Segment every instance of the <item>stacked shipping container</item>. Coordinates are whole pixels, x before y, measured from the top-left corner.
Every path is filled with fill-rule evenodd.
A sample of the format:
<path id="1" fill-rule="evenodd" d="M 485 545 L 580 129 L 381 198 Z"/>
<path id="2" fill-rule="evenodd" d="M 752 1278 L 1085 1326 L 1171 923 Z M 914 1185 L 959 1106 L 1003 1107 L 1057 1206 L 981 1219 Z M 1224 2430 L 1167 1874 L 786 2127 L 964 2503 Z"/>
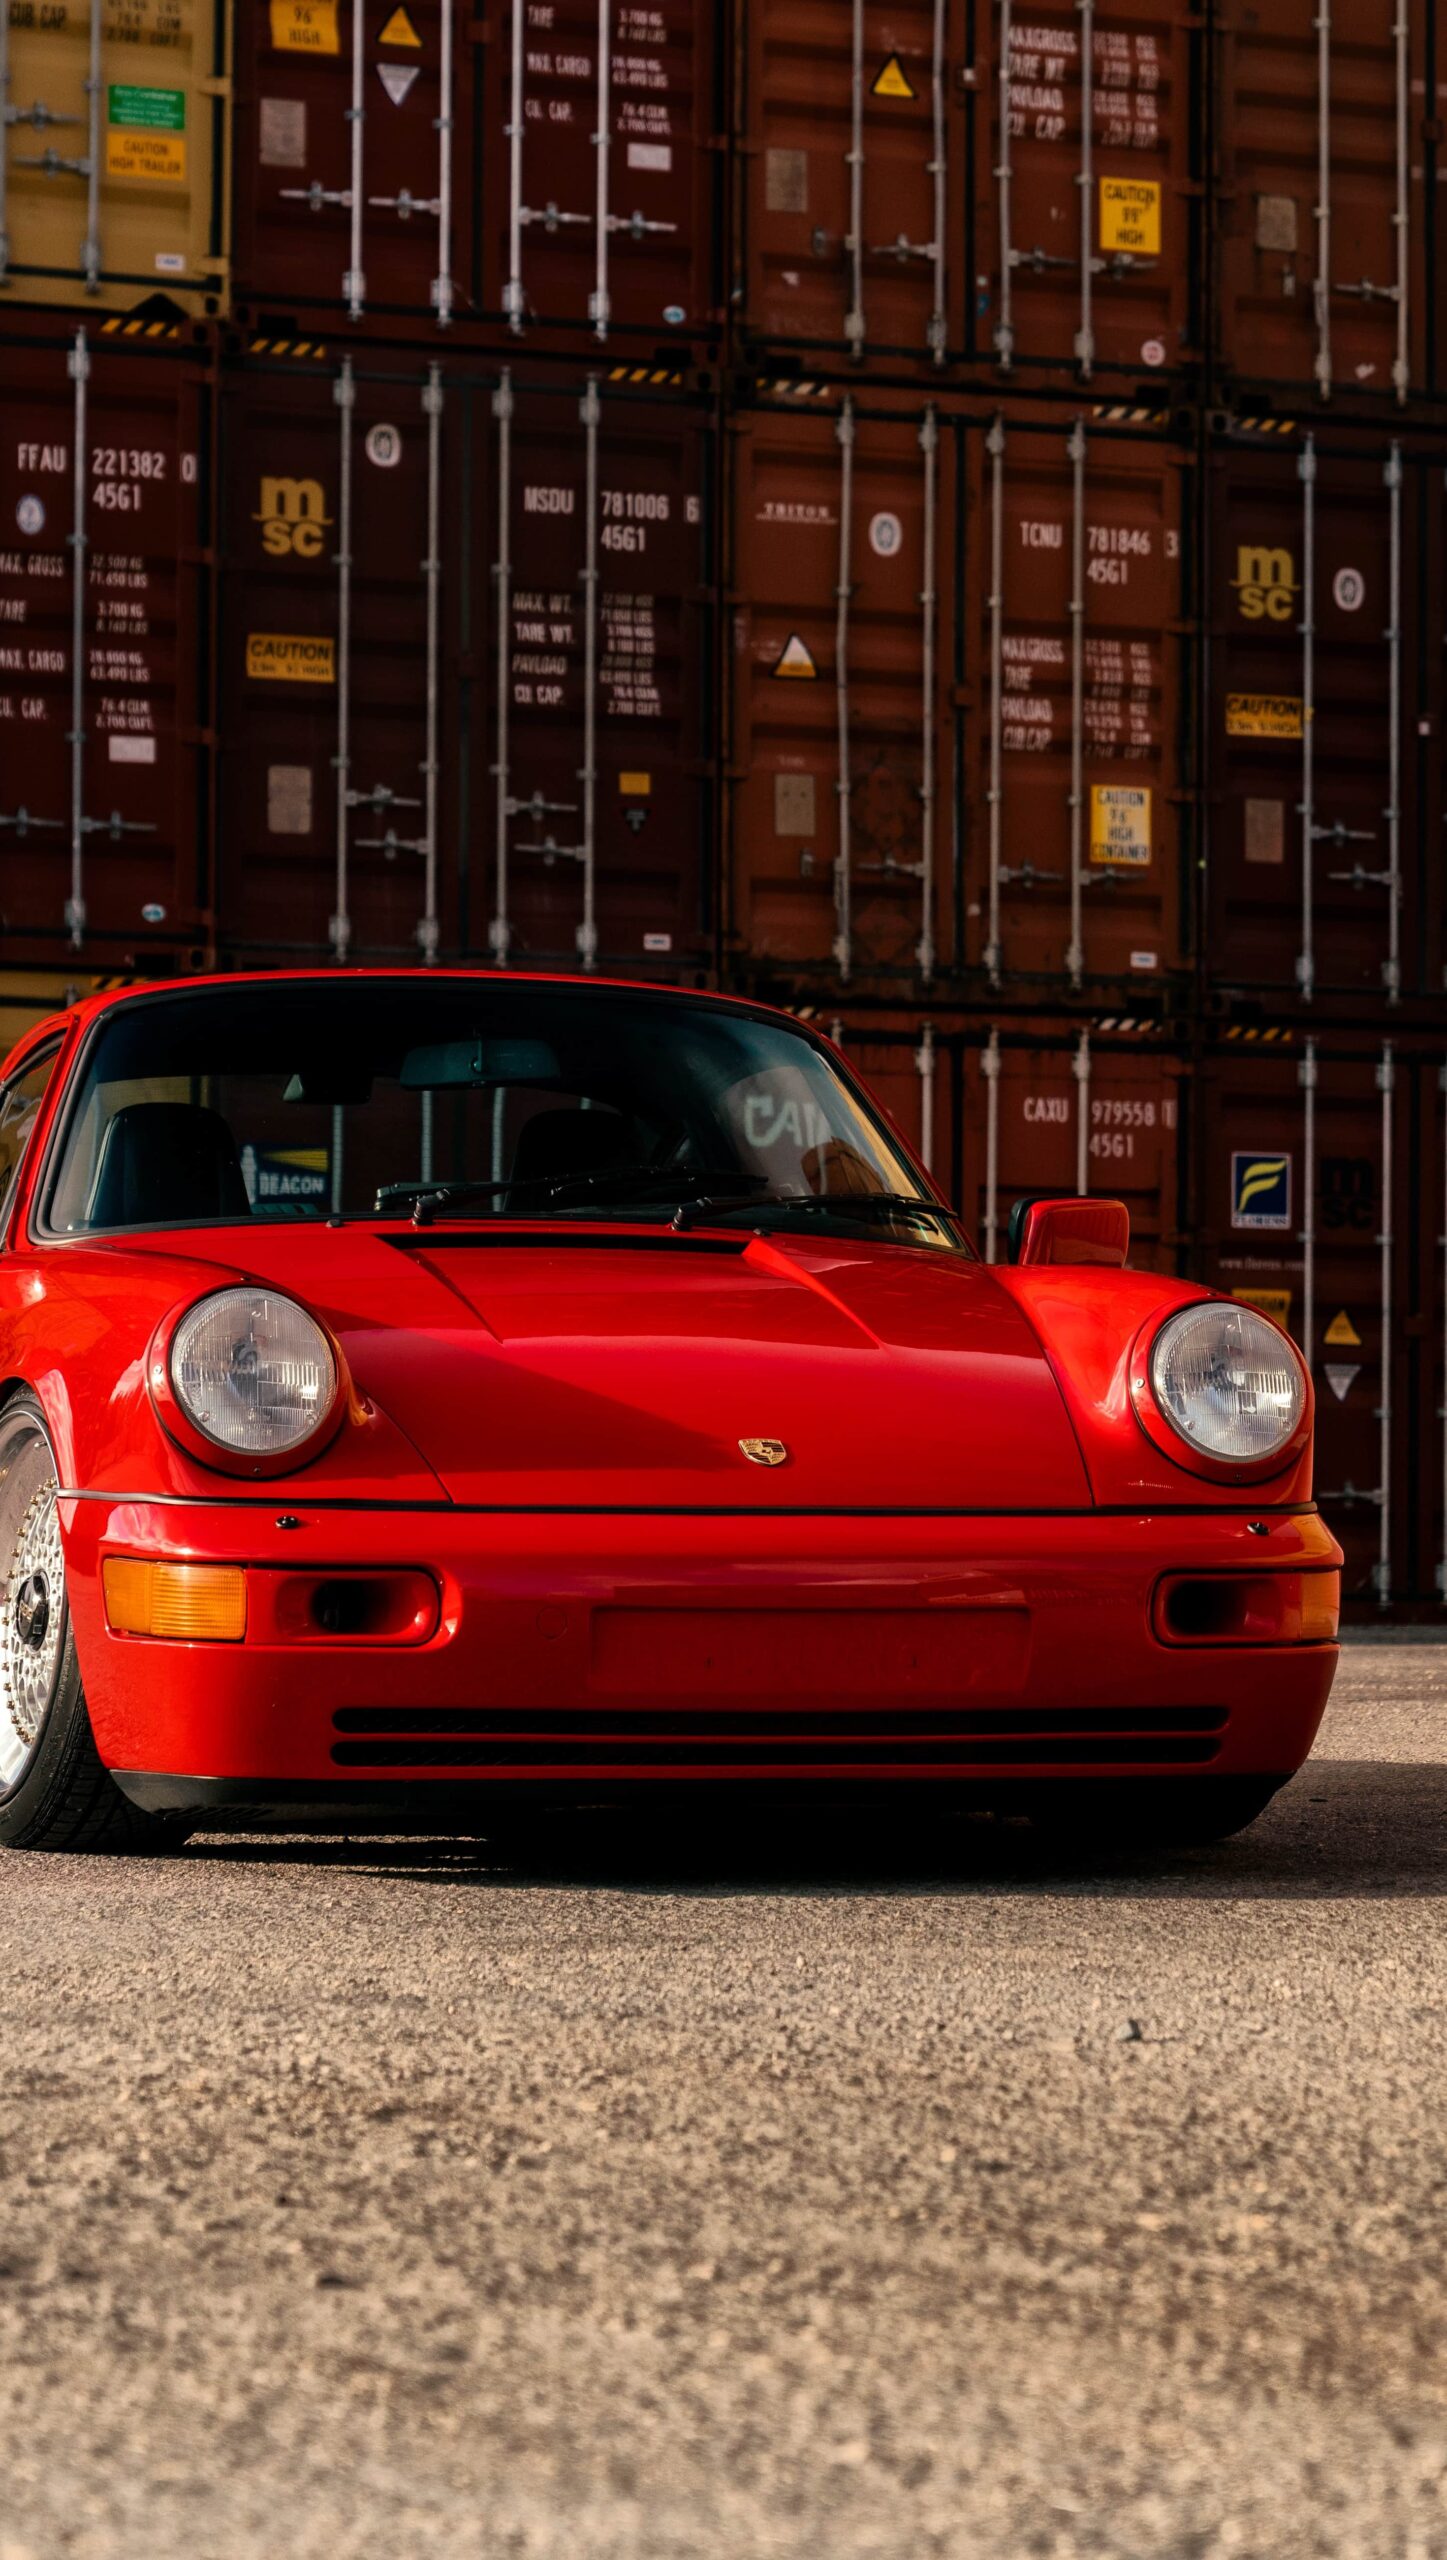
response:
<path id="1" fill-rule="evenodd" d="M 185 0 L 10 0 L 0 43 L 0 960 L 50 974 L 419 957 L 626 971 L 755 989 L 833 1024 L 995 1254 L 1022 1188 L 1111 1189 L 1130 1201 L 1137 1252 L 1267 1304 L 1305 1343 L 1319 1391 L 1323 1487 L 1364 1605 L 1443 1597 L 1447 1131 L 1442 757 L 1447 348 L 1434 210 L 1440 178 L 1439 0 L 1367 15 L 1274 0 L 1241 17 L 1162 0 L 903 0 L 587 0 Z"/>

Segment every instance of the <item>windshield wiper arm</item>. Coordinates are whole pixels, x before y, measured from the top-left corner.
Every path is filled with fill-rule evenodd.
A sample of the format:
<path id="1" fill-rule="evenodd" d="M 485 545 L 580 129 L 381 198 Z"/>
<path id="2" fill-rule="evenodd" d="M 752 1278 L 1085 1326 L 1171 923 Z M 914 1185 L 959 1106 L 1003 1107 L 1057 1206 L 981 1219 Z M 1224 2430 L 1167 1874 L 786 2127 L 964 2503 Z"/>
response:
<path id="1" fill-rule="evenodd" d="M 595 1168 L 589 1171 L 515 1178 L 426 1183 L 410 1181 L 391 1182 L 378 1187 L 374 1204 L 376 1212 L 411 1202 L 413 1225 L 429 1225 L 436 1213 L 470 1200 L 495 1198 L 506 1194 L 540 1192 L 545 1204 L 572 1190 L 594 1191 L 609 1185 L 664 1187 L 673 1191 L 691 1192 L 701 1185 L 736 1184 L 757 1191 L 760 1178 L 747 1174 L 638 1165 Z"/>

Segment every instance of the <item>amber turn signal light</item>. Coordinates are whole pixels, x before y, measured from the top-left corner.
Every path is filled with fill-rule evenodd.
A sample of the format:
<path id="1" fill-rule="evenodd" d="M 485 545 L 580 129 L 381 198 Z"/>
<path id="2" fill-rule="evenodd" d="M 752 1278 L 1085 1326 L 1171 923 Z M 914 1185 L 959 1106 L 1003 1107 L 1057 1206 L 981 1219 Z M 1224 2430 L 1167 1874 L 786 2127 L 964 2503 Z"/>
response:
<path id="1" fill-rule="evenodd" d="M 113 1632 L 169 1639 L 235 1642 L 244 1638 L 247 1618 L 246 1577 L 242 1568 L 108 1556 L 102 1567 L 107 1622 Z"/>

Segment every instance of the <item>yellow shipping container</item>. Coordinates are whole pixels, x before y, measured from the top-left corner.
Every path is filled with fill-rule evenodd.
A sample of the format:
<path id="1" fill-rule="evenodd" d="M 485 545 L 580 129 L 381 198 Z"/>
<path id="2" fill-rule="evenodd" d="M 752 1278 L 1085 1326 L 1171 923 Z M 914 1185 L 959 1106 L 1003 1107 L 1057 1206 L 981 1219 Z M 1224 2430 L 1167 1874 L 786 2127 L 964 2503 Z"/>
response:
<path id="1" fill-rule="evenodd" d="M 0 288 L 0 314 L 7 300 L 130 310 L 160 290 L 186 309 L 211 315 L 226 308 L 230 78 L 227 0 L 55 0 L 0 0 Z"/>

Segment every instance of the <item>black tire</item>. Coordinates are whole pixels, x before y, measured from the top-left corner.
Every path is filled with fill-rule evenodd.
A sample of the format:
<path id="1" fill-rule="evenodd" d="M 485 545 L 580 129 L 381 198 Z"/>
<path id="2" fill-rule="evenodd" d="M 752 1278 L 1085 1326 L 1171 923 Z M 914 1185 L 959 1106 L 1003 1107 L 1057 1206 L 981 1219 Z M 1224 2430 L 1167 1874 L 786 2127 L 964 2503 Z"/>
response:
<path id="1" fill-rule="evenodd" d="M 130 1805 L 114 1784 L 96 1749 L 78 1666 L 55 1519 L 56 1468 L 41 1406 L 23 1390 L 0 1408 L 0 1847 L 43 1851 L 164 1853 L 182 1844 L 191 1828 L 184 1818 L 147 1814 Z"/>
<path id="2" fill-rule="evenodd" d="M 1287 1780 L 1283 1777 L 1203 1777 L 1185 1779 L 1102 1782 L 1084 1781 L 1030 1807 L 1032 1822 L 1064 1848 L 1144 1853 L 1176 1847 L 1208 1845 L 1228 1838 L 1246 1828 L 1261 1814 Z"/>

